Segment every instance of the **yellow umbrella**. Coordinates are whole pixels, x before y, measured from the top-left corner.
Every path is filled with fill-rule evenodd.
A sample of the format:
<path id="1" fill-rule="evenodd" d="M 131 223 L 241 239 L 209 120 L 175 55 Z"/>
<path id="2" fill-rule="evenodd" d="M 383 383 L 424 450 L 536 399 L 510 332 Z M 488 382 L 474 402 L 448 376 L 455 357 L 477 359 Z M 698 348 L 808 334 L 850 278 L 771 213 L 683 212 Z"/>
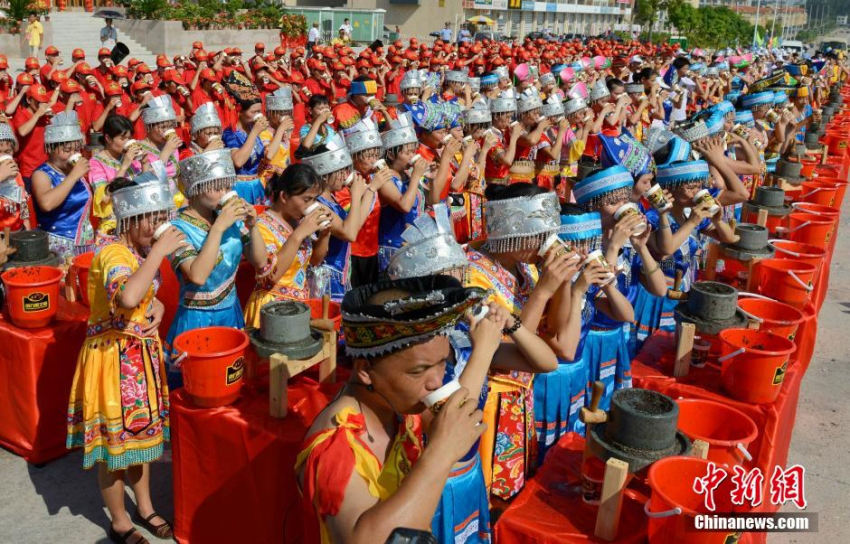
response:
<path id="1" fill-rule="evenodd" d="M 480 15 L 478 16 L 474 16 L 468 19 L 467 18 L 467 22 L 484 25 L 492 26 L 495 22 L 495 21 L 485 16 Z"/>

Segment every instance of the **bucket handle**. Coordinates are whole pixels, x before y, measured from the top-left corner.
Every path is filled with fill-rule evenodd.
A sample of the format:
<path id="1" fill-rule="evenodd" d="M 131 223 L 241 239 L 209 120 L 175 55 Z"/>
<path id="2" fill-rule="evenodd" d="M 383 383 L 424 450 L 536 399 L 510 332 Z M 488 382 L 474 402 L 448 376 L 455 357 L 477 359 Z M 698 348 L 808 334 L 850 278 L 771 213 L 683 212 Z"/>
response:
<path id="1" fill-rule="evenodd" d="M 680 507 L 677 506 L 672 509 L 666 511 L 656 512 L 652 512 L 650 509 L 650 498 L 644 504 L 644 511 L 647 516 L 651 518 L 660 518 L 676 516 L 681 515 L 683 511 Z"/>
<path id="2" fill-rule="evenodd" d="M 773 242 L 780 241 L 785 241 L 781 239 L 771 239 L 767 241 L 774 249 L 798 258 L 802 256 L 800 253 L 789 250 L 785 248 L 779 247 L 773 244 Z"/>
<path id="3" fill-rule="evenodd" d="M 752 461 L 753 459 L 752 455 L 750 453 L 747 449 L 743 444 L 739 442 L 740 443 L 736 443 L 736 447 L 741 453 L 746 461 Z"/>
<path id="4" fill-rule="evenodd" d="M 807 193 L 804 194 L 807 195 L 808 195 L 816 193 L 824 189 L 825 188 L 819 187 L 818 187 L 813 190 Z"/>
<path id="5" fill-rule="evenodd" d="M 181 352 L 171 363 L 172 367 L 175 368 L 180 368 L 182 365 L 182 361 L 188 356 L 188 352 Z"/>
<path id="6" fill-rule="evenodd" d="M 719 357 L 717 360 L 718 363 L 722 363 L 738 355 L 742 354 L 746 352 L 746 348 L 742 347 L 735 351 L 726 355 Z"/>
<path id="7" fill-rule="evenodd" d="M 792 233 L 805 227 L 811 224 L 811 221 L 805 221 L 796 227 L 789 229 L 788 233 Z"/>
<path id="8" fill-rule="evenodd" d="M 740 291 L 738 294 L 740 298 L 740 296 L 747 296 L 759 299 L 775 302 L 779 302 L 779 301 L 761 294 L 744 291 Z M 756 316 L 747 312 L 738 306 L 738 310 L 750 319 L 757 321 L 761 324 L 764 320 Z M 791 321 L 784 321 L 776 320 L 775 322 L 781 325 L 791 325 L 795 322 Z"/>
<path id="9" fill-rule="evenodd" d="M 804 282 L 799 278 L 794 271 L 790 270 L 789 269 L 788 273 L 794 280 L 796 282 L 807 291 L 809 292 L 813 291 L 814 287 Z"/>
<path id="10" fill-rule="evenodd" d="M 759 323 L 763 323 L 764 319 L 757 316 L 746 311 L 739 307 L 738 306 L 738 310 L 745 316 L 750 320 L 755 321 Z"/>

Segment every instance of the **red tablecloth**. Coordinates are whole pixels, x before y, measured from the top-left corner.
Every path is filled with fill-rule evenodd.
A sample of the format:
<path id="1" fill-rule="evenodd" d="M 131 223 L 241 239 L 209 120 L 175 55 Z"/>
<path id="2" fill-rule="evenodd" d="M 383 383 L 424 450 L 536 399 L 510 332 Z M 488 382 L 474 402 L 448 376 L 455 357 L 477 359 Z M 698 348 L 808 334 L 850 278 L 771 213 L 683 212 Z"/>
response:
<path id="1" fill-rule="evenodd" d="M 171 417 L 172 432 L 175 535 L 180 543 L 234 542 L 259 543 L 300 542 L 300 521 L 293 516 L 297 509 L 293 509 L 299 499 L 293 468 L 301 442 L 315 415 L 326 406 L 339 389 L 340 384 L 320 385 L 307 377 L 299 376 L 290 382 L 288 399 L 289 413 L 285 419 L 269 417 L 267 388 L 246 386 L 240 399 L 231 406 L 211 409 L 196 408 L 182 388 L 173 394 Z"/>
<path id="2" fill-rule="evenodd" d="M 0 444 L 31 463 L 39 464 L 60 457 L 66 453 L 66 418 L 69 396 L 79 350 L 85 337 L 85 326 L 89 309 L 77 303 L 70 303 L 60 296 L 57 317 L 49 327 L 34 329 L 22 329 L 15 326 L 4 317 L 0 318 L 0 407 Z"/>
<path id="3" fill-rule="evenodd" d="M 528 543 L 605 542 L 592 537 L 595 528 L 597 507 L 586 504 L 581 498 L 580 469 L 585 440 L 580 435 L 569 433 L 550 449 L 543 464 L 534 477 L 527 482 L 523 490 L 503 513 L 494 527 L 494 540 L 499 543 Z M 643 511 L 643 504 L 647 498 L 645 489 L 634 489 L 641 486 L 639 482 L 633 482 L 626 490 L 622 508 L 617 543 L 645 543 L 647 532 L 647 518 Z"/>

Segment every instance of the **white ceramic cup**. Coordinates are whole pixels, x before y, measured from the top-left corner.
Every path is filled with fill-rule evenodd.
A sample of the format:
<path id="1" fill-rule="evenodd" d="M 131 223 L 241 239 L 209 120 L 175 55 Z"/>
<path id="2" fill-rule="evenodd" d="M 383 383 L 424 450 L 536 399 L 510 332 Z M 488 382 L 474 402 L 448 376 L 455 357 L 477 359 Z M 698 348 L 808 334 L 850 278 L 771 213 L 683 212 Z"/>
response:
<path id="1" fill-rule="evenodd" d="M 172 226 L 171 222 L 167 221 L 158 226 L 153 235 L 154 240 L 159 240 L 160 237 Z"/>
<path id="2" fill-rule="evenodd" d="M 438 413 L 449 397 L 461 388 L 460 383 L 456 380 L 452 380 L 434 391 L 425 396 L 422 400 L 426 407 L 434 413 Z"/>
<path id="3" fill-rule="evenodd" d="M 629 202 L 618 208 L 614 214 L 615 221 L 619 221 L 630 215 L 641 215 L 638 206 L 634 203 Z M 644 220 L 632 231 L 631 236 L 638 236 L 642 234 L 646 231 L 647 227 L 646 221 Z"/>

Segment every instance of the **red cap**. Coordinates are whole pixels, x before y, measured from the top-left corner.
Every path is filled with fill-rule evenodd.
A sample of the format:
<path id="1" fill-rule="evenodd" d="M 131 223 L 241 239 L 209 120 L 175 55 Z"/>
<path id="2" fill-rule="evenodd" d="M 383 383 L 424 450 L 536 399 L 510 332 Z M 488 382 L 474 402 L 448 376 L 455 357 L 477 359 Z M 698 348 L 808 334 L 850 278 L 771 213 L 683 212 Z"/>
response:
<path id="1" fill-rule="evenodd" d="M 16 81 L 18 86 L 33 85 L 34 83 L 34 79 L 29 73 L 24 72 L 17 75 Z"/>
<path id="2" fill-rule="evenodd" d="M 133 68 L 142 62 L 142 61 L 133 57 L 128 60 L 128 67 L 132 69 Z"/>
<path id="3" fill-rule="evenodd" d="M 56 70 L 51 73 L 50 80 L 55 83 L 60 84 L 63 82 L 68 80 L 68 75 L 64 71 Z"/>
<path id="4" fill-rule="evenodd" d="M 105 87 L 104 91 L 107 96 L 120 96 L 123 92 L 121 87 L 118 83 L 113 81 L 108 81 Z"/>
<path id="5" fill-rule="evenodd" d="M 195 49 L 203 49 L 203 43 L 200 41 L 194 41 L 192 44 L 192 48 Z"/>
<path id="6" fill-rule="evenodd" d="M 4 54 L 3 56 L 0 56 L 0 70 L 4 70 L 8 69 L 8 61 Z"/>
<path id="7" fill-rule="evenodd" d="M 27 96 L 32 99 L 36 101 L 41 103 L 45 103 L 49 101 L 50 97 L 45 87 L 39 84 L 34 84 L 27 90 Z"/>
<path id="8" fill-rule="evenodd" d="M 362 58 L 358 60 L 356 64 L 357 68 L 370 68 L 371 66 L 370 62 L 366 59 Z"/>
<path id="9" fill-rule="evenodd" d="M 263 57 L 266 62 L 272 62 L 276 60 L 274 53 L 268 53 Z"/>
<path id="10" fill-rule="evenodd" d="M 91 67 L 88 63 L 84 62 L 82 62 L 76 67 L 75 72 L 84 75 L 89 75 L 93 73 L 93 71 Z"/>
<path id="11" fill-rule="evenodd" d="M 117 77 L 129 77 L 128 72 L 126 67 L 119 65 L 112 67 L 112 70 L 113 74 Z"/>
<path id="12" fill-rule="evenodd" d="M 51 45 L 52 46 L 48 46 L 45 50 L 45 55 L 50 56 L 58 55 L 59 51 L 56 47 Z"/>
<path id="13" fill-rule="evenodd" d="M 255 53 L 259 53 L 265 50 L 265 46 L 263 42 L 256 42 L 255 45 Z"/>
<path id="14" fill-rule="evenodd" d="M 241 48 L 237 47 L 234 47 L 229 54 L 231 55 L 238 56 L 242 55 L 243 54 Z"/>
<path id="15" fill-rule="evenodd" d="M 139 80 L 135 82 L 134 82 L 131 87 L 132 92 L 136 92 L 140 90 L 146 89 L 150 89 L 151 87 L 149 83 L 143 80 Z"/>
<path id="16" fill-rule="evenodd" d="M 206 68 L 201 71 L 200 75 L 200 79 L 216 82 L 217 80 L 215 72 L 210 68 Z"/>
<path id="17" fill-rule="evenodd" d="M 60 89 L 63 93 L 69 94 L 73 94 L 81 92 L 82 88 L 77 81 L 69 79 L 61 82 Z"/>
<path id="18" fill-rule="evenodd" d="M 274 55 L 278 57 L 282 57 L 286 54 L 286 50 L 285 48 L 281 46 L 277 46 L 274 50 Z"/>
<path id="19" fill-rule="evenodd" d="M 110 57 L 111 53 L 109 49 L 104 47 L 98 50 L 98 55 L 97 53 L 98 59 L 99 59 L 105 56 L 106 57 Z"/>
<path id="20" fill-rule="evenodd" d="M 83 49 L 79 48 L 75 48 L 72 52 L 72 60 L 81 60 L 85 59 L 85 53 Z"/>
<path id="21" fill-rule="evenodd" d="M 168 58 L 166 56 L 162 55 L 158 55 L 156 59 L 156 66 L 159 68 L 164 68 L 172 66 L 172 64 Z"/>
<path id="22" fill-rule="evenodd" d="M 166 70 L 163 75 L 163 80 L 166 82 L 171 82 L 175 83 L 179 85 L 185 85 L 184 81 L 180 74 L 175 70 Z"/>
<path id="23" fill-rule="evenodd" d="M 142 73 L 147 74 L 151 73 L 151 69 L 143 62 L 138 65 L 136 69 L 137 73 Z"/>
<path id="24" fill-rule="evenodd" d="M 208 53 L 202 50 L 198 50 L 195 54 L 195 57 L 198 62 L 207 61 L 209 57 Z"/>
<path id="25" fill-rule="evenodd" d="M 40 68 L 40 64 L 37 58 L 33 57 L 29 57 L 25 59 L 25 68 L 28 69 L 36 69 Z"/>

